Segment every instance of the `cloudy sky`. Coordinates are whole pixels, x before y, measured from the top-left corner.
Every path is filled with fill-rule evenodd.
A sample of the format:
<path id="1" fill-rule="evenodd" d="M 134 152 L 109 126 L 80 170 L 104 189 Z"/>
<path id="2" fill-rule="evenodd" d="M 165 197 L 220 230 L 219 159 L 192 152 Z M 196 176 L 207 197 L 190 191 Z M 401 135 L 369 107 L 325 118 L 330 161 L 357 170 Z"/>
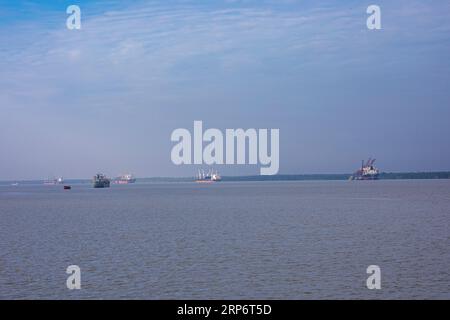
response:
<path id="1" fill-rule="evenodd" d="M 376 157 L 381 171 L 413 171 L 450 170 L 450 1 L 400 0 L 391 1 L 336 0 L 314 1 L 303 0 L 167 1 L 0 1 L 0 180 L 41 179 L 55 175 L 73 178 L 88 178 L 99 170 L 111 176 L 130 171 L 139 176 L 190 176 L 196 173 L 196 167 L 173 165 L 170 158 L 172 131 L 177 128 L 192 128 L 194 120 L 202 120 L 205 128 L 280 128 L 280 173 L 346 173 L 354 170 L 363 158 Z M 368 30 L 366 7 L 375 3 L 381 7 L 383 30 Z M 66 7 L 72 4 L 81 6 L 82 30 L 68 30 Z M 219 168 L 223 175 L 259 174 L 259 166 L 224 166 Z"/>

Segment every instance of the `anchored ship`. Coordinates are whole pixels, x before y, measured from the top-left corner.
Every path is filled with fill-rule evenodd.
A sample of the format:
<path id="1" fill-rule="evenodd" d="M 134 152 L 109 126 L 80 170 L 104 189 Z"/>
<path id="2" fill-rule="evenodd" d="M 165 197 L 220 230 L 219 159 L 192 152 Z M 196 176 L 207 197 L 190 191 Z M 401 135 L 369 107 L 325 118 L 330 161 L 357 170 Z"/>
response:
<path id="1" fill-rule="evenodd" d="M 134 183 L 136 182 L 136 178 L 131 174 L 125 174 L 115 179 L 114 183 L 119 184 L 129 184 Z"/>
<path id="2" fill-rule="evenodd" d="M 110 186 L 110 179 L 108 179 L 105 175 L 98 173 L 100 174 L 96 174 L 93 179 L 93 187 L 96 188 L 109 188 Z"/>
<path id="3" fill-rule="evenodd" d="M 217 173 L 213 173 L 211 176 L 211 180 L 215 182 L 221 181 L 222 179 L 220 175 L 219 175 L 217 171 L 215 172 Z"/>
<path id="4" fill-rule="evenodd" d="M 374 165 L 375 159 L 368 158 L 370 159 L 366 162 L 362 161 L 362 163 L 361 168 L 356 171 L 350 178 L 350 180 L 375 180 L 379 179 L 379 171 Z"/>
<path id="5" fill-rule="evenodd" d="M 213 170 L 209 170 L 206 174 L 204 170 L 199 171 L 195 181 L 199 183 L 205 183 L 218 182 L 222 180 L 222 179 L 216 169 L 215 173 Z"/>
<path id="6" fill-rule="evenodd" d="M 63 184 L 64 182 L 64 181 L 63 177 L 58 177 L 60 178 L 50 178 L 44 181 L 44 185 L 52 185 Z"/>

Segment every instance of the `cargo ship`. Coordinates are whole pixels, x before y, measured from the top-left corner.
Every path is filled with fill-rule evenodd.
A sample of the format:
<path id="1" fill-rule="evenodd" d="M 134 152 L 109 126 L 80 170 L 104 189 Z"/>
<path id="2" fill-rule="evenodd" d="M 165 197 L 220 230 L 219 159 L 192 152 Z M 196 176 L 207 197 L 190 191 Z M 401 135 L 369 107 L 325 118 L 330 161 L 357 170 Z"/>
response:
<path id="1" fill-rule="evenodd" d="M 366 162 L 362 161 L 362 163 L 361 168 L 356 171 L 350 178 L 350 180 L 378 180 L 379 178 L 379 171 L 374 165 L 375 159 L 368 158 L 370 159 Z"/>
<path id="2" fill-rule="evenodd" d="M 222 179 L 218 172 L 216 171 L 209 170 L 206 174 L 204 170 L 199 170 L 195 180 L 198 183 L 207 183 L 218 182 L 222 180 Z"/>
<path id="3" fill-rule="evenodd" d="M 136 178 L 131 174 L 125 174 L 118 177 L 114 180 L 115 185 L 116 184 L 131 184 L 136 182 Z"/>
<path id="4" fill-rule="evenodd" d="M 96 188 L 109 188 L 110 186 L 110 179 L 108 179 L 105 175 L 98 173 L 100 174 L 96 174 L 93 178 L 93 187 Z"/>
<path id="5" fill-rule="evenodd" d="M 53 185 L 62 184 L 64 183 L 64 179 L 61 177 L 57 178 L 50 178 L 44 181 L 44 185 Z"/>

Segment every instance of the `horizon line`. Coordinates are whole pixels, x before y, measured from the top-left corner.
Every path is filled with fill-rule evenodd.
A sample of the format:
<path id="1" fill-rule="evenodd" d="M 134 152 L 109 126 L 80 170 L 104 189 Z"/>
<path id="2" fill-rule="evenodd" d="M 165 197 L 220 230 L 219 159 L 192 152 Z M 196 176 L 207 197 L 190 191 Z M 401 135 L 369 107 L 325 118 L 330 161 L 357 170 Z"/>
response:
<path id="1" fill-rule="evenodd" d="M 274 180 L 281 177 L 316 177 L 333 176 L 337 177 L 350 176 L 354 173 L 285 173 L 287 174 L 265 175 L 234 175 L 222 176 L 223 179 L 247 179 Z M 450 170 L 442 170 L 438 171 L 415 171 L 393 172 L 380 172 L 380 175 L 431 175 L 433 174 L 448 175 L 450 179 Z M 166 180 L 190 179 L 196 176 L 194 174 L 189 176 L 176 176 L 172 177 L 166 176 L 137 177 L 136 180 L 147 180 L 156 179 L 161 180 L 165 179 Z M 47 180 L 45 179 L 0 179 L 0 183 L 21 182 L 39 182 Z M 82 181 L 91 180 L 91 178 L 65 178 L 64 181 Z"/>

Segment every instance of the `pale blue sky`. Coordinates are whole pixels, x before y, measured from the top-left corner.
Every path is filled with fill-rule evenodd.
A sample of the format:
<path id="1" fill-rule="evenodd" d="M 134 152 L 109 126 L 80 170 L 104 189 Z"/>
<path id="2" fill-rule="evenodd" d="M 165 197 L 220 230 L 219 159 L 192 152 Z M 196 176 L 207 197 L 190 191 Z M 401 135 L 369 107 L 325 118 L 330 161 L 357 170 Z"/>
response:
<path id="1" fill-rule="evenodd" d="M 170 133 L 180 127 L 191 129 L 194 120 L 203 120 L 205 127 L 228 128 L 280 128 L 280 173 L 330 173 L 353 172 L 363 158 L 376 157 L 382 171 L 415 171 L 450 170 L 450 1 L 377 1 L 282 1 L 40 1 L 0 1 L 0 179 L 41 179 L 51 175 L 79 178 L 89 177 L 100 170 L 111 176 L 130 171 L 139 176 L 186 176 L 195 174 L 195 167 L 172 165 Z M 82 11 L 82 29 L 76 32 L 66 29 L 66 7 L 71 4 L 79 4 Z M 366 6 L 376 3 L 382 9 L 382 30 L 372 31 L 366 28 Z M 259 174 L 259 166 L 227 166 L 218 168 L 224 175 Z"/>

